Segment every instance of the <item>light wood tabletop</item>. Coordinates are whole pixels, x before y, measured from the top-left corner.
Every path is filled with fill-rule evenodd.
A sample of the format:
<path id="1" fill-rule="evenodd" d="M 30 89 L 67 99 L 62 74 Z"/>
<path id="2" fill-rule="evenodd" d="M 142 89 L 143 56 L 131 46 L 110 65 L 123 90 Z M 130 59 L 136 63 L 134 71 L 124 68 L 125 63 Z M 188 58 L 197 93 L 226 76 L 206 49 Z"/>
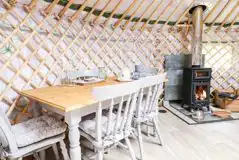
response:
<path id="1" fill-rule="evenodd" d="M 50 107 L 54 107 L 66 112 L 76 109 L 84 107 L 91 104 L 96 103 L 96 101 L 92 96 L 92 89 L 95 87 L 99 86 L 112 85 L 122 83 L 122 82 L 117 81 L 115 77 L 111 77 L 102 82 L 80 86 L 63 86 L 65 85 L 59 86 L 54 86 L 42 88 L 33 89 L 20 92 L 20 95 L 24 96 L 36 101 L 49 105 Z"/>

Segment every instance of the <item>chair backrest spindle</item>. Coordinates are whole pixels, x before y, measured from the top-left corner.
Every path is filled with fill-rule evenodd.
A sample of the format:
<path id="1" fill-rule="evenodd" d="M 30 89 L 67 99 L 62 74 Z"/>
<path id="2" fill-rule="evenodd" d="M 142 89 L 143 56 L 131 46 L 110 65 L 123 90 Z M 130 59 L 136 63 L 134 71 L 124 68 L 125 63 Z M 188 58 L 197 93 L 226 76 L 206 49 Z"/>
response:
<path id="1" fill-rule="evenodd" d="M 113 135 L 114 137 L 116 135 L 119 124 L 120 119 L 123 105 L 124 99 L 123 101 L 123 97 L 121 97 L 121 99 L 118 110 L 117 114 L 116 121 L 114 128 Z"/>
<path id="2" fill-rule="evenodd" d="M 140 85 L 138 82 L 134 81 L 134 82 L 125 83 L 121 84 L 101 87 L 96 87 L 94 88 L 92 93 L 95 98 L 98 102 L 99 104 L 96 115 L 96 135 L 98 143 L 102 143 L 102 137 L 115 139 L 113 138 L 115 138 L 117 134 L 121 134 L 123 132 L 127 133 L 126 132 L 130 130 L 133 114 L 133 110 L 135 109 L 136 105 L 136 100 L 138 93 Z M 126 100 L 126 106 L 123 105 Z M 105 116 L 105 111 L 107 111 L 107 112 Z M 124 112 L 121 111 L 124 109 Z"/>
<path id="3" fill-rule="evenodd" d="M 103 104 L 99 103 L 96 114 L 96 122 L 97 122 L 95 127 L 97 128 L 95 128 L 96 134 L 96 139 L 98 142 L 98 143 L 102 144 L 102 105 Z"/>
<path id="4" fill-rule="evenodd" d="M 112 119 L 114 104 L 114 99 L 111 99 L 111 103 L 110 108 L 108 114 L 108 121 L 107 130 L 106 134 L 109 135 L 110 134 L 112 129 L 111 130 L 112 126 L 112 120 L 114 119 Z"/>
<path id="5" fill-rule="evenodd" d="M 120 126 L 120 131 L 123 131 L 125 126 L 124 125 L 127 119 L 127 116 L 129 111 L 131 98 L 131 95 L 129 95 L 127 101 L 124 111 L 123 115 L 123 119 Z"/>
<path id="6" fill-rule="evenodd" d="M 131 104 L 129 108 L 128 115 L 126 120 L 125 129 L 126 127 L 125 131 L 130 131 L 126 129 L 129 128 L 132 124 L 133 113 L 135 109 L 137 99 L 138 95 L 138 93 L 134 93 L 136 94 L 131 95 Z"/>
<path id="7" fill-rule="evenodd" d="M 164 74 L 159 74 L 155 76 L 151 76 L 142 78 L 139 80 L 140 86 L 140 95 L 138 99 L 136 113 L 136 117 L 139 119 L 144 119 L 148 116 L 153 112 L 155 112 L 156 113 L 158 109 L 157 106 L 158 101 L 159 97 L 162 92 L 163 88 L 161 90 L 161 87 L 165 79 L 166 75 L 166 73 L 162 73 Z"/>

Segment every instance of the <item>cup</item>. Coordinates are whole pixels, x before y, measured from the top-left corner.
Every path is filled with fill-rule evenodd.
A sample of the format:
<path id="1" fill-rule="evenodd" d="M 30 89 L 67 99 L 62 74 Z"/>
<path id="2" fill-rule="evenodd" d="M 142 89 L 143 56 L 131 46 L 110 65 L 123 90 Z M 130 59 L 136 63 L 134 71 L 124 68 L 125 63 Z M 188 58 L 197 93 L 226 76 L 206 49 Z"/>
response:
<path id="1" fill-rule="evenodd" d="M 123 80 L 127 80 L 131 79 L 131 73 L 129 69 L 127 68 L 126 68 L 122 70 L 121 77 Z"/>

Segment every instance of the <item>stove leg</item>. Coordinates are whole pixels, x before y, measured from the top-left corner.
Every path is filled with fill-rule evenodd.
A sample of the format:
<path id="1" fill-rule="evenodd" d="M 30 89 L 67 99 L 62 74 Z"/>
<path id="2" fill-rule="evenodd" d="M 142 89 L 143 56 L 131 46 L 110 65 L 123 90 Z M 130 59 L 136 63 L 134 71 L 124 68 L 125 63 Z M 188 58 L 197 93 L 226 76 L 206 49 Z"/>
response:
<path id="1" fill-rule="evenodd" d="M 181 107 L 184 108 L 184 102 L 182 100 L 181 105 Z"/>

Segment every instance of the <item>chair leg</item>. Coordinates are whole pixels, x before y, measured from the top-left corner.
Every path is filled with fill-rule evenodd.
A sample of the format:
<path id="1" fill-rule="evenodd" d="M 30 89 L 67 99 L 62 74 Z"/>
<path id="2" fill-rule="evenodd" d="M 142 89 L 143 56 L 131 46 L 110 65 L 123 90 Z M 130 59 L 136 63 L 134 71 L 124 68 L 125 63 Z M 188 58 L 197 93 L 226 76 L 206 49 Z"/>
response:
<path id="1" fill-rule="evenodd" d="M 163 143 L 161 137 L 159 128 L 157 123 L 157 119 L 156 121 L 157 117 L 154 117 L 153 120 L 153 124 L 158 138 L 159 142 L 159 143 L 162 147 Z"/>
<path id="2" fill-rule="evenodd" d="M 41 160 L 46 160 L 46 154 L 45 150 L 41 151 L 40 150 L 39 155 Z"/>
<path id="3" fill-rule="evenodd" d="M 149 125 L 149 119 L 147 122 L 146 128 L 147 126 L 147 136 L 149 137 L 150 136 Z"/>
<path id="4" fill-rule="evenodd" d="M 97 155 L 96 160 L 103 160 L 103 157 L 104 151 L 105 150 L 101 149 L 97 151 Z"/>
<path id="5" fill-rule="evenodd" d="M 128 138 L 129 137 L 125 138 L 126 146 L 127 144 L 131 157 L 132 160 L 136 160 L 136 157 L 130 142 Z"/>
<path id="6" fill-rule="evenodd" d="M 70 160 L 66 147 L 66 146 L 63 140 L 61 141 L 60 142 L 60 146 L 63 157 L 64 160 Z"/>
<path id="7" fill-rule="evenodd" d="M 33 158 L 34 156 L 35 160 L 41 160 L 40 157 L 36 151 L 34 154 L 33 152 Z"/>
<path id="8" fill-rule="evenodd" d="M 152 136 L 155 137 L 156 137 L 157 133 L 156 135 L 156 130 L 154 126 L 153 128 L 153 132 Z"/>
<path id="9" fill-rule="evenodd" d="M 137 135 L 138 141 L 140 152 L 140 159 L 143 160 L 143 142 L 142 138 L 141 127 L 139 123 L 137 126 Z"/>
<path id="10" fill-rule="evenodd" d="M 52 146 L 54 154 L 56 158 L 56 160 L 60 160 L 60 158 L 59 153 L 57 148 L 57 144 L 53 144 Z"/>

